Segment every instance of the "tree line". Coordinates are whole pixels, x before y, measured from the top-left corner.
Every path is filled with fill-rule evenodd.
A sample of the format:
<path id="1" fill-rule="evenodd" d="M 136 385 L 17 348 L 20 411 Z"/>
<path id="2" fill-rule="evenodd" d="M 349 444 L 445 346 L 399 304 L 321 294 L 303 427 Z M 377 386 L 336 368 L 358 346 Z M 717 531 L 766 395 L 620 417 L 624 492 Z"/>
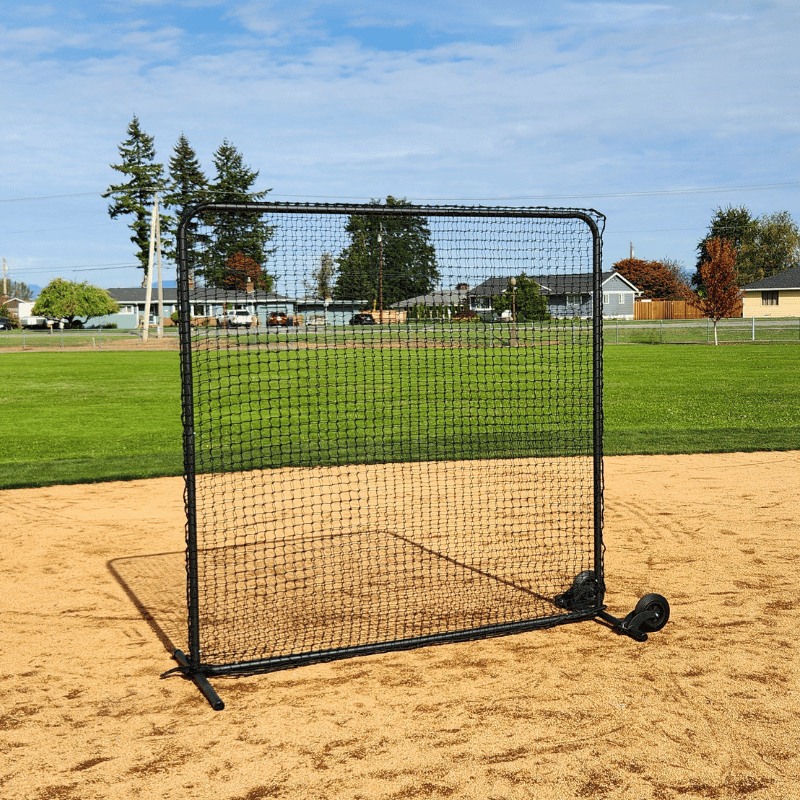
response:
<path id="1" fill-rule="evenodd" d="M 175 236 L 180 218 L 188 209 L 206 200 L 237 202 L 264 200 L 270 190 L 254 191 L 259 172 L 246 165 L 242 155 L 226 138 L 213 155 L 214 178 L 207 178 L 187 137 L 181 133 L 166 168 L 156 161 L 155 141 L 142 128 L 135 114 L 127 129 L 127 137 L 119 146 L 120 163 L 110 165 L 126 179 L 110 186 L 104 196 L 111 198 L 110 217 L 131 216 L 131 238 L 141 268 L 146 269 L 149 257 L 150 215 L 155 191 L 161 194 L 166 212 L 162 218 L 166 258 L 177 259 Z M 745 206 L 716 208 L 707 232 L 697 246 L 697 261 L 691 277 L 681 263 L 670 259 L 652 260 L 627 258 L 612 265 L 642 291 L 644 299 L 686 299 L 696 305 L 709 300 L 709 281 L 718 287 L 720 265 L 724 262 L 731 273 L 721 282 L 738 287 L 800 265 L 800 230 L 788 212 L 781 211 L 755 219 Z M 353 214 L 345 227 L 351 241 L 337 257 L 325 252 L 304 288 L 317 297 L 364 300 L 374 307 L 387 307 L 399 301 L 431 292 L 440 276 L 425 217 Z M 189 273 L 200 283 L 219 288 L 242 289 L 248 283 L 266 292 L 273 289 L 276 277 L 269 275 L 270 243 L 276 231 L 257 214 L 199 213 L 187 228 Z M 384 204 L 400 208 L 408 202 L 388 196 Z"/>
<path id="2" fill-rule="evenodd" d="M 164 256 L 177 261 L 176 233 L 181 216 L 203 201 L 238 202 L 263 200 L 270 190 L 253 191 L 259 172 L 247 166 L 237 148 L 226 139 L 212 156 L 216 175 L 211 181 L 205 176 L 196 153 L 184 134 L 180 135 L 166 169 L 157 161 L 153 137 L 144 132 L 135 114 L 127 129 L 127 138 L 119 146 L 120 162 L 110 166 L 125 177 L 125 181 L 109 186 L 104 196 L 111 198 L 108 213 L 113 218 L 130 215 L 131 238 L 140 267 L 147 269 L 149 258 L 150 222 L 154 193 L 160 192 L 166 212 L 161 218 L 165 243 Z M 335 260 L 329 252 L 324 254 L 305 289 L 319 297 L 331 296 L 336 299 L 362 299 L 387 306 L 408 297 L 429 292 L 440 277 L 426 219 L 397 216 L 354 215 L 350 216 L 346 228 L 351 242 Z M 276 280 L 267 270 L 272 251 L 269 245 L 276 231 L 257 214 L 206 212 L 198 214 L 187 227 L 187 256 L 189 272 L 197 282 L 218 288 L 243 289 L 248 282 L 269 293 Z M 407 201 L 388 196 L 385 205 L 402 207 Z"/>
<path id="3" fill-rule="evenodd" d="M 655 261 L 631 258 L 616 262 L 613 266 L 641 291 L 643 299 L 664 300 L 685 300 L 714 321 L 715 343 L 717 338 L 716 324 L 721 319 L 738 313 L 742 295 L 740 287 L 800 266 L 800 229 L 786 210 L 755 218 L 745 206 L 729 206 L 715 210 L 706 234 L 698 243 L 695 271 L 689 277 L 680 263 L 666 259 Z"/>
<path id="4" fill-rule="evenodd" d="M 120 162 L 110 166 L 125 178 L 119 183 L 110 185 L 103 196 L 112 198 L 107 212 L 114 219 L 124 216 L 133 217 L 129 225 L 137 259 L 143 271 L 148 267 L 151 213 L 155 192 L 160 193 L 166 213 L 160 217 L 164 242 L 164 256 L 177 260 L 176 233 L 181 216 L 192 207 L 204 201 L 237 202 L 264 200 L 269 191 L 252 191 L 259 172 L 245 165 L 242 153 L 226 138 L 212 156 L 216 175 L 210 181 L 204 173 L 196 153 L 184 133 L 175 144 L 166 172 L 163 164 L 156 161 L 155 139 L 142 129 L 136 114 L 127 128 L 127 137 L 118 147 Z M 250 270 L 257 287 L 270 291 L 273 280 L 262 268 L 269 255 L 268 244 L 273 232 L 270 227 L 255 215 L 235 215 L 217 213 L 194 221 L 187 230 L 189 269 L 195 277 L 213 286 L 225 287 L 227 261 L 237 255 L 237 266 Z M 211 228 L 212 235 L 204 233 L 204 226 Z"/>
<path id="5" fill-rule="evenodd" d="M 724 242 L 733 255 L 733 281 L 740 287 L 800 265 L 800 229 L 787 211 L 779 211 L 756 219 L 745 206 L 729 206 L 715 209 L 706 234 L 696 246 L 697 258 L 694 272 L 690 275 L 679 262 L 670 259 L 652 260 L 629 258 L 618 261 L 612 266 L 640 289 L 646 299 L 672 300 L 685 299 L 687 286 L 703 297 L 707 288 L 702 269 L 713 261 L 713 252 L 720 246 L 712 244 L 717 240 Z"/>

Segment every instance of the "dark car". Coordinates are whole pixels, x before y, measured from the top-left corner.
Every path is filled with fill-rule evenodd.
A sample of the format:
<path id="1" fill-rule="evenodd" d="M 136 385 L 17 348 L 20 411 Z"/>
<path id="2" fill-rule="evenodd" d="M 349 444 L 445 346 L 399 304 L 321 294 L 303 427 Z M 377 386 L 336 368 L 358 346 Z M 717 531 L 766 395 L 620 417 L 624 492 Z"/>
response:
<path id="1" fill-rule="evenodd" d="M 371 314 L 360 313 L 354 315 L 349 321 L 349 325 L 372 325 L 376 324 L 374 319 Z"/>
<path id="2" fill-rule="evenodd" d="M 267 326 L 281 326 L 288 327 L 290 324 L 290 319 L 286 313 L 280 312 L 272 312 L 267 321 Z"/>
<path id="3" fill-rule="evenodd" d="M 9 318 L 0 317 L 0 330 L 9 330 L 15 327 L 14 321 Z"/>

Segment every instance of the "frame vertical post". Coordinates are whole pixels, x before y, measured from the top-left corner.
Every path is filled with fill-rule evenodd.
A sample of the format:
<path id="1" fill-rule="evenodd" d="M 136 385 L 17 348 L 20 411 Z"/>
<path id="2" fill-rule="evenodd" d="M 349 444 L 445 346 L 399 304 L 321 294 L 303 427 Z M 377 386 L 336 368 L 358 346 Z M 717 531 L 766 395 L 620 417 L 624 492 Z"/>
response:
<path id="1" fill-rule="evenodd" d="M 177 231 L 179 328 L 184 458 L 187 559 L 187 589 L 189 652 L 187 657 L 188 667 L 194 672 L 200 671 L 199 601 L 197 550 L 196 488 L 195 483 L 196 472 L 194 432 L 194 402 L 191 339 L 191 305 L 189 295 L 189 272 L 187 242 L 187 225 L 197 209 L 190 209 L 182 218 Z"/>

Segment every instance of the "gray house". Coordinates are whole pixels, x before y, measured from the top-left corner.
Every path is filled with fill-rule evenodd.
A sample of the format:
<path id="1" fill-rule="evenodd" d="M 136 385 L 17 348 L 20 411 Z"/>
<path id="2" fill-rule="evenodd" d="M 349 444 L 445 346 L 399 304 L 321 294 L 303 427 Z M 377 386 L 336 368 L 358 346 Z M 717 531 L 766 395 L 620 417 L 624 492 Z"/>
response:
<path id="1" fill-rule="evenodd" d="M 593 312 L 593 294 L 592 275 L 583 273 L 561 275 L 535 275 L 531 277 L 540 288 L 541 294 L 546 298 L 550 315 L 556 318 L 581 317 L 591 317 Z M 634 300 L 642 292 L 617 271 L 602 272 L 603 306 L 603 318 L 634 319 Z M 508 287 L 509 277 L 493 277 L 482 283 L 469 292 L 467 298 L 470 309 L 485 316 L 493 313 L 492 299 L 504 293 Z"/>

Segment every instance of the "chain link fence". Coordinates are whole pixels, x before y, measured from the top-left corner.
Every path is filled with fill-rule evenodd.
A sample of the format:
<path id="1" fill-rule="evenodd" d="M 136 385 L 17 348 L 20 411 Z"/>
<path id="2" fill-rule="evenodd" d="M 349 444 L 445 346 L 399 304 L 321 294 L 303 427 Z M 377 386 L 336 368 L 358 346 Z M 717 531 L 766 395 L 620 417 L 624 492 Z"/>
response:
<path id="1" fill-rule="evenodd" d="M 606 320 L 604 324 L 604 344 L 714 344 L 714 322 L 710 319 L 693 320 L 660 320 L 646 321 Z M 719 343 L 800 343 L 800 318 L 736 318 L 720 320 L 717 324 L 717 335 Z"/>
<path id="2" fill-rule="evenodd" d="M 155 329 L 151 330 L 147 343 L 142 340 L 141 331 L 99 330 L 23 330 L 0 331 L 0 352 L 43 351 L 49 350 L 82 351 L 179 350 L 177 329 L 165 329 L 163 338 L 158 338 Z M 605 345 L 622 344 L 714 344 L 714 325 L 711 319 L 655 321 L 608 320 L 604 321 L 604 341 Z M 721 320 L 716 328 L 720 344 L 739 343 L 800 343 L 800 318 L 738 318 Z M 318 330 L 292 329 L 293 338 L 318 337 Z M 535 323 L 519 324 L 520 333 L 536 328 Z M 417 327 L 419 323 L 405 323 L 391 329 Z"/>
<path id="3" fill-rule="evenodd" d="M 109 329 L 99 329 L 77 330 L 55 328 L 51 330 L 37 330 L 25 329 L 5 331 L 0 332 L 0 352 L 43 351 L 53 350 L 78 351 L 105 350 L 109 351 L 124 350 L 179 350 L 178 340 L 177 329 L 164 332 L 163 338 L 158 338 L 155 328 L 150 331 L 148 341 L 144 343 L 141 330 L 132 331 Z"/>

